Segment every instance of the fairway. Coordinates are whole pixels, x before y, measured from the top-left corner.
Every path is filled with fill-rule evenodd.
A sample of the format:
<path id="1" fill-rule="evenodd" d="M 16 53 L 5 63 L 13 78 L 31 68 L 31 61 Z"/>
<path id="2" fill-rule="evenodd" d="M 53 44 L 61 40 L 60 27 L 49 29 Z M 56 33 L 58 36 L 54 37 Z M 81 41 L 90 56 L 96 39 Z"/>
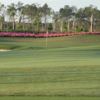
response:
<path id="1" fill-rule="evenodd" d="M 38 96 L 32 97 L 26 96 L 24 97 L 20 96 L 18 97 L 14 96 L 16 97 L 12 96 L 7 96 L 5 97 L 1 97 L 0 100 L 99 100 L 100 98 L 98 97 L 62 97 L 58 96 L 54 97 L 46 96 L 48 97 L 44 96 Z"/>
<path id="2" fill-rule="evenodd" d="M 98 35 L 75 35 L 77 36 L 59 37 L 49 38 L 46 40 L 45 38 L 16 38 L 4 37 L 0 38 L 0 49 L 10 50 L 11 51 L 1 52 L 0 53 L 0 100 L 53 100 L 99 100 L 100 98 L 100 36 Z M 47 40 L 47 44 L 46 43 Z"/>

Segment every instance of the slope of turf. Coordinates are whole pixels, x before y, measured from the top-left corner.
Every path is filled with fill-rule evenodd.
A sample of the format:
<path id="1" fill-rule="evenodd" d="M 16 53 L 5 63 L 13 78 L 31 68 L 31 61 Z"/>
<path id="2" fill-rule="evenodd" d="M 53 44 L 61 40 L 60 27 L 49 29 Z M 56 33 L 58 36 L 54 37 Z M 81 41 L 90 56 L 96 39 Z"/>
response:
<path id="1" fill-rule="evenodd" d="M 83 49 L 83 48 L 86 49 L 86 48 L 88 49 L 90 48 L 91 50 L 93 46 L 93 50 L 96 46 L 96 48 L 100 48 L 100 36 L 98 35 L 81 35 L 79 36 L 74 36 L 62 37 L 48 38 L 47 41 L 47 48 L 46 47 L 46 40 L 45 38 L 36 38 L 38 39 L 32 38 L 12 38 L 8 37 L 10 38 L 4 37 L 5 38 L 0 38 L 0 49 L 4 48 L 7 49 L 20 50 L 33 49 L 31 50 L 36 49 L 36 50 L 39 49 L 45 49 L 45 47 L 47 49 L 48 47 L 48 49 L 53 48 L 53 49 L 56 48 L 68 48 L 66 49 L 70 48 L 68 49 L 72 48 L 74 51 L 74 48 Z"/>
<path id="2" fill-rule="evenodd" d="M 0 48 L 7 49 L 12 49 L 12 51 L 6 52 L 0 52 L 0 95 L 5 96 L 14 95 L 12 96 L 64 96 L 61 100 L 65 99 L 66 96 L 70 97 L 75 97 L 74 99 L 72 98 L 69 100 L 80 100 L 80 96 L 84 96 L 83 100 L 89 100 L 89 97 L 96 97 L 92 100 L 98 100 L 98 99 L 100 95 L 100 36 L 90 35 L 83 35 L 83 36 L 61 37 L 53 38 L 49 38 L 48 41 L 48 47 L 46 47 L 45 42 L 46 41 L 44 38 L 40 39 L 25 38 L 0 38 Z M 60 100 L 55 97 L 54 100 Z M 40 100 L 41 97 L 38 99 L 33 99 L 36 100 Z M 30 100 L 34 97 L 29 97 L 31 98 L 28 100 Z M 88 96 L 88 99 L 84 99 L 85 97 L 87 98 Z M 78 98 L 75 96 L 79 96 Z M 3 97 L 2 100 L 4 100 Z"/>

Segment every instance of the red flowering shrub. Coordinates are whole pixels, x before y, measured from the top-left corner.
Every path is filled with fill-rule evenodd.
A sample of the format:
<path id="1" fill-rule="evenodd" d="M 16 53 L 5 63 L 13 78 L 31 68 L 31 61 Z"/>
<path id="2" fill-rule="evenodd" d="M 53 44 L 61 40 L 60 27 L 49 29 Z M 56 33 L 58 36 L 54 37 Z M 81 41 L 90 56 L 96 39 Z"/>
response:
<path id="1" fill-rule="evenodd" d="M 0 32 L 0 37 L 32 37 L 39 38 L 52 37 L 59 37 L 73 35 L 82 35 L 89 34 L 96 35 L 100 35 L 100 32 L 79 32 L 81 33 L 77 32 L 71 33 L 72 32 L 68 33 L 70 32 L 62 33 L 41 33 L 37 34 L 29 33 L 24 33 L 10 32 Z"/>

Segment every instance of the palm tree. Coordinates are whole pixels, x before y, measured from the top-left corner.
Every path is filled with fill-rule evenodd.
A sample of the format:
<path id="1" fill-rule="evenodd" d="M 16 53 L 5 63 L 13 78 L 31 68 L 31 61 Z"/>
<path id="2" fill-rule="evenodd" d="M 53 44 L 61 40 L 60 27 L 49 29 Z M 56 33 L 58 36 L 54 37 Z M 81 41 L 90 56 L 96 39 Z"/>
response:
<path id="1" fill-rule="evenodd" d="M 7 12 L 7 13 L 9 16 L 9 18 L 12 22 L 12 28 L 14 32 L 15 30 L 15 22 L 16 10 L 17 12 L 15 4 L 13 3 L 10 5 L 8 5 Z"/>
<path id="2" fill-rule="evenodd" d="M 29 22 L 30 24 L 31 22 L 31 28 L 34 33 L 35 27 L 34 23 L 35 23 L 38 10 L 36 4 L 32 4 L 30 5 L 26 5 L 26 13 L 25 11 L 27 18 L 28 16 Z"/>
<path id="3" fill-rule="evenodd" d="M 27 26 L 25 24 L 27 23 L 24 21 L 29 20 L 27 12 L 28 10 L 27 9 L 27 5 L 24 5 L 23 7 L 23 4 L 21 5 L 22 7 L 18 10 L 20 11 L 19 24 L 21 21 L 22 25 L 22 30 L 25 31 L 27 30 L 25 26 Z"/>
<path id="4" fill-rule="evenodd" d="M 59 11 L 61 19 L 61 33 L 63 30 L 62 31 L 63 23 L 64 22 L 68 23 L 67 24 L 67 30 L 69 33 L 70 29 L 69 30 L 70 26 L 69 28 L 70 20 L 74 12 L 73 13 L 73 8 L 68 5 L 65 5 L 63 9 L 62 7 Z"/>
<path id="5" fill-rule="evenodd" d="M 16 6 L 17 6 L 17 10 L 19 19 L 18 22 L 21 23 L 23 14 L 23 7 L 24 7 L 22 2 L 18 2 Z"/>
<path id="6" fill-rule="evenodd" d="M 71 17 L 72 19 L 72 23 L 73 21 L 72 26 L 72 31 L 75 32 L 76 32 L 76 27 L 77 17 L 76 19 L 77 8 L 74 6 L 71 7 L 72 11 Z"/>
<path id="7" fill-rule="evenodd" d="M 91 6 L 83 8 L 85 9 L 80 9 L 78 12 L 78 18 L 79 16 L 82 22 L 83 20 L 84 25 L 85 23 L 84 27 L 86 27 L 86 23 L 88 24 L 87 28 L 88 26 L 88 31 L 91 32 L 93 32 L 94 28 L 94 23 L 96 19 L 97 13 L 96 15 L 97 9 L 98 8 L 96 8 L 91 5 Z"/>
<path id="8" fill-rule="evenodd" d="M 42 16 L 41 7 L 38 5 L 37 4 L 38 8 L 37 6 L 36 18 L 36 27 L 38 33 L 40 28 L 40 26 L 39 28 L 41 21 Z"/>
<path id="9" fill-rule="evenodd" d="M 53 27 L 53 32 L 56 32 L 57 30 L 57 24 L 59 20 L 59 12 L 54 12 L 54 10 L 52 14 L 53 14 L 52 20 L 53 19 L 52 25 Z"/>
<path id="10" fill-rule="evenodd" d="M 45 4 L 44 4 L 41 10 L 42 10 L 42 16 L 44 19 L 45 28 L 45 32 L 48 32 L 48 27 L 47 20 L 51 13 L 51 8 L 47 6 L 49 5 Z"/>
<path id="11" fill-rule="evenodd" d="M 3 25 L 5 21 L 5 8 L 4 4 L 0 4 L 0 28 L 2 32 L 3 30 Z"/>
<path id="12" fill-rule="evenodd" d="M 88 6 L 90 7 L 86 7 L 84 10 L 84 12 L 86 19 L 90 22 L 90 26 L 89 31 L 92 32 L 93 32 L 93 26 L 94 14 L 94 10 L 93 6 Z"/>

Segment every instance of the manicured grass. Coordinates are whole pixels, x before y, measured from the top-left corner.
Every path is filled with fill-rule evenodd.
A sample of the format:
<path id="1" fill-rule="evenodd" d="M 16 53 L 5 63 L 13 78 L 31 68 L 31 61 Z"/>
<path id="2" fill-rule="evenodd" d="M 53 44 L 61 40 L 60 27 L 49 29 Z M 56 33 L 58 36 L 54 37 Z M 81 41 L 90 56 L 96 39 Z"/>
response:
<path id="1" fill-rule="evenodd" d="M 57 97 L 52 97 L 46 96 L 48 97 L 44 96 L 46 97 L 41 96 L 43 97 L 40 96 L 36 97 L 38 96 L 33 97 L 29 97 L 27 96 L 23 97 L 19 96 L 19 97 L 14 96 L 11 96 L 7 97 L 0 97 L 0 100 L 100 100 L 100 98 L 98 97 L 62 97 L 56 96 Z"/>
<path id="2" fill-rule="evenodd" d="M 100 49 L 100 36 L 98 35 L 83 35 L 81 36 L 75 36 L 61 37 L 49 38 L 47 39 L 48 43 L 47 48 L 46 48 L 46 39 L 44 38 L 36 38 L 38 39 L 34 38 L 12 38 L 8 37 L 10 38 L 4 37 L 5 38 L 0 38 L 0 48 L 10 49 L 19 50 L 23 50 L 30 49 L 28 50 L 33 49 L 31 50 L 37 49 L 35 50 L 40 49 L 45 49 L 45 48 L 47 49 L 48 47 L 48 49 L 53 48 L 53 49 L 56 48 L 65 48 L 70 49 L 71 47 L 73 51 L 75 48 L 78 49 L 76 48 L 81 49 L 81 48 L 84 49 L 82 48 L 87 49 L 85 48 L 89 49 L 90 47 L 90 49 L 95 47 Z"/>
<path id="3" fill-rule="evenodd" d="M 49 38 L 48 41 L 48 46 L 46 49 L 45 42 L 45 38 L 34 39 L 32 38 L 0 38 L 0 48 L 6 49 L 10 49 L 13 51 L 4 52 L 0 52 L 0 95 L 3 96 L 16 96 L 14 97 L 0 97 L 0 100 L 6 100 L 6 98 L 8 98 L 7 100 L 38 100 L 69 100 L 99 100 L 100 92 L 100 36 L 90 35 L 84 35 L 80 36 L 75 36 L 63 37 Z M 17 96 L 23 96 L 21 97 L 15 97 Z M 29 96 L 31 97 L 26 97 Z"/>

